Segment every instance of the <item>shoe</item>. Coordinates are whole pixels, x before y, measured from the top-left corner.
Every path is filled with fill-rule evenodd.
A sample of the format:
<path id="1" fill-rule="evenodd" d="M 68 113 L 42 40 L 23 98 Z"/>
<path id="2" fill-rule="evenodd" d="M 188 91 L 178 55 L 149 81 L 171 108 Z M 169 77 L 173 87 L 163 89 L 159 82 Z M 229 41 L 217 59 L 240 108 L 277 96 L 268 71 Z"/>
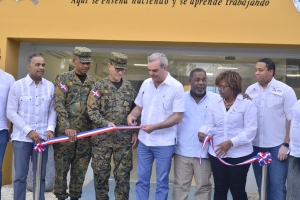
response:
<path id="1" fill-rule="evenodd" d="M 71 197 L 70 200 L 80 200 L 77 198 Z"/>

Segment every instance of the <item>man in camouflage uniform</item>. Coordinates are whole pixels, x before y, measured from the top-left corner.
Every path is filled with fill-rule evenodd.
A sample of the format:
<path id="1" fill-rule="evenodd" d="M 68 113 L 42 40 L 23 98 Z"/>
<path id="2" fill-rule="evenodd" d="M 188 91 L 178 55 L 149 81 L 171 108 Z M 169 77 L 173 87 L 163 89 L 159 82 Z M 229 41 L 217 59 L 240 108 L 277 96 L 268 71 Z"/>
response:
<path id="1" fill-rule="evenodd" d="M 114 192 L 116 200 L 125 200 L 129 199 L 130 181 L 130 172 L 132 169 L 132 148 L 137 147 L 137 131 L 127 130 L 122 130 L 102 134 L 100 135 L 92 136 L 92 166 L 94 174 L 94 181 L 96 196 L 97 200 L 109 200 L 108 191 L 108 180 L 110 176 L 111 168 L 110 164 L 112 154 L 115 167 L 113 171 L 116 184 Z M 88 113 L 93 123 L 94 128 L 108 126 L 127 125 L 127 117 L 134 105 L 134 101 L 136 93 L 131 83 L 121 78 L 127 69 L 127 57 L 124 53 L 112 52 L 110 60 L 108 64 L 109 73 L 109 77 L 96 82 L 88 98 Z"/>
<path id="2" fill-rule="evenodd" d="M 70 142 L 60 143 L 54 145 L 55 173 L 55 184 L 54 193 L 58 199 L 66 199 L 70 196 L 72 200 L 78 199 L 81 197 L 82 187 L 91 156 L 91 142 L 90 137 L 78 140 L 75 139 L 78 132 L 86 131 L 92 129 L 92 123 L 89 118 L 87 111 L 87 102 L 88 96 L 96 80 L 91 76 L 86 74 L 90 67 L 90 63 L 93 62 L 90 49 L 83 47 L 75 47 L 74 54 L 73 63 L 75 67 L 74 70 L 61 74 L 56 77 L 55 100 L 55 109 L 57 113 L 57 124 L 55 132 L 56 136 L 68 135 Z M 69 191 L 69 195 L 66 193 L 67 185 L 67 175 L 67 174 L 71 165 Z"/>

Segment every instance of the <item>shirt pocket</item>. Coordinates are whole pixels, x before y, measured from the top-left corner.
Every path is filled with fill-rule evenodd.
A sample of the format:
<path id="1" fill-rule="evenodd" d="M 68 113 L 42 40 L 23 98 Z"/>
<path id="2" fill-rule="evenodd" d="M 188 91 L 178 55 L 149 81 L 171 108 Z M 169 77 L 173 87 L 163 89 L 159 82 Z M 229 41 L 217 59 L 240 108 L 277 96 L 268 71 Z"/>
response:
<path id="1" fill-rule="evenodd" d="M 256 104 L 258 100 L 259 94 L 257 93 L 255 94 L 251 94 L 249 95 L 253 103 L 254 102 Z"/>
<path id="2" fill-rule="evenodd" d="M 276 107 L 281 105 L 283 101 L 283 100 L 282 96 L 274 94 L 271 93 L 268 97 L 267 104 L 268 107 Z"/>
<path id="3" fill-rule="evenodd" d="M 239 127 L 243 127 L 244 123 L 244 109 L 242 108 L 232 108 L 230 111 L 228 118 L 228 124 L 232 126 L 232 127 L 236 127 L 237 129 L 237 125 Z"/>
<path id="4" fill-rule="evenodd" d="M 112 108 L 116 106 L 116 102 L 114 101 L 116 101 L 113 97 L 111 93 L 106 91 L 100 91 L 101 96 L 100 101 L 100 103 L 101 111 L 104 112 L 104 116 L 105 115 L 109 112 L 113 111 Z"/>
<path id="5" fill-rule="evenodd" d="M 32 96 L 21 96 L 19 102 L 20 100 L 21 105 L 23 102 L 24 104 L 29 103 L 33 101 L 32 98 Z"/>
<path id="6" fill-rule="evenodd" d="M 21 96 L 19 100 L 20 108 L 20 110 L 27 110 L 31 108 L 32 108 L 33 104 L 33 101 L 32 96 Z"/>
<path id="7" fill-rule="evenodd" d="M 162 110 L 167 111 L 172 111 L 173 105 L 173 103 L 172 98 L 168 97 L 162 97 L 161 104 L 161 106 Z"/>
<path id="8" fill-rule="evenodd" d="M 52 103 L 52 98 L 53 97 L 44 95 L 43 97 L 42 95 L 42 101 L 43 105 L 47 111 L 48 110 L 50 109 L 51 101 Z"/>

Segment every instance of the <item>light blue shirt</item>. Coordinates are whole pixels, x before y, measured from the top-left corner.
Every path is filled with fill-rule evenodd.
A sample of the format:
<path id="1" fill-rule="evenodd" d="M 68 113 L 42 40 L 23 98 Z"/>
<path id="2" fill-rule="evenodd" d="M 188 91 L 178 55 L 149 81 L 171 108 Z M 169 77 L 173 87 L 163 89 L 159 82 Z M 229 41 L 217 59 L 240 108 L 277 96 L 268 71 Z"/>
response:
<path id="1" fill-rule="evenodd" d="M 201 152 L 202 143 L 199 142 L 198 135 L 198 131 L 201 126 L 205 124 L 206 110 L 207 106 L 217 97 L 219 97 L 219 95 L 209 91 L 206 92 L 206 94 L 201 101 L 197 103 L 190 94 L 190 90 L 185 93 L 185 110 L 182 121 L 178 124 L 177 131 L 177 143 L 175 147 L 175 153 L 182 156 L 199 158 L 201 153 L 201 158 L 208 158 L 208 144 L 203 152 Z"/>

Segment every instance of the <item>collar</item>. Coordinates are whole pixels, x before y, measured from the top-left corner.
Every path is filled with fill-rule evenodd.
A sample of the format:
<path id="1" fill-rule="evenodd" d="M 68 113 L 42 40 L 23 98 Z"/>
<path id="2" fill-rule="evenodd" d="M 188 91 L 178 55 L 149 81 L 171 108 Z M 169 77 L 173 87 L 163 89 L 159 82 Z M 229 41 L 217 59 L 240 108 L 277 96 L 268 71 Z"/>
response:
<path id="1" fill-rule="evenodd" d="M 75 73 L 75 70 L 74 69 L 71 71 L 72 77 L 73 82 L 78 82 L 78 84 L 85 84 L 83 83 L 82 83 L 80 79 L 79 79 Z"/>
<path id="2" fill-rule="evenodd" d="M 165 79 L 160 85 L 164 84 L 164 83 L 168 85 L 171 85 L 172 81 L 172 78 L 169 72 L 167 72 L 168 74 Z M 151 77 L 150 80 L 151 78 L 150 82 L 153 83 L 154 83 Z"/>
<path id="3" fill-rule="evenodd" d="M 29 85 L 30 87 L 31 84 L 35 84 L 35 80 L 34 82 L 31 77 L 30 77 L 28 73 L 27 76 L 26 75 L 25 80 L 28 86 Z M 44 84 L 44 78 L 42 78 L 40 82 L 38 82 Z"/>
<path id="4" fill-rule="evenodd" d="M 208 95 L 208 91 L 206 89 L 206 93 L 204 97 L 203 95 L 203 97 L 199 102 L 199 103 L 203 101 Z M 190 97 L 192 99 L 195 101 L 195 99 L 191 96 L 190 91 L 191 93 L 191 89 L 187 91 L 187 93 Z"/>
<path id="5" fill-rule="evenodd" d="M 276 81 L 277 80 L 273 77 L 269 83 L 267 85 L 266 89 L 270 87 L 276 87 L 277 86 Z M 264 88 L 258 83 L 257 81 L 258 86 L 262 88 Z"/>
<path id="6" fill-rule="evenodd" d="M 244 99 L 242 95 L 240 94 L 238 94 L 236 98 L 236 99 L 241 100 L 243 100 Z M 218 101 L 218 102 L 223 101 L 223 97 L 222 99 L 221 95 Z"/>

